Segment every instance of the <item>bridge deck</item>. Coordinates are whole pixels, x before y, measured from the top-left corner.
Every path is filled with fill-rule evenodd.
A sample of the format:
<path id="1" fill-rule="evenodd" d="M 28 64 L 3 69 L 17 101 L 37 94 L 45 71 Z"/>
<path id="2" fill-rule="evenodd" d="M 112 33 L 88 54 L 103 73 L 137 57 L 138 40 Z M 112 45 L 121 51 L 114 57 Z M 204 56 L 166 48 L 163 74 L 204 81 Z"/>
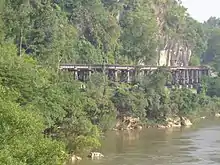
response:
<path id="1" fill-rule="evenodd" d="M 105 65 L 95 64 L 91 65 L 85 64 L 62 64 L 61 66 L 60 64 L 60 69 L 65 69 L 76 70 L 74 69 L 86 70 L 101 69 L 105 66 L 106 69 L 115 70 L 133 70 L 137 69 L 144 70 L 155 70 L 159 68 L 158 66 L 153 66 L 139 65 L 133 66 L 135 65 L 108 65 L 110 64 Z M 171 67 L 164 67 L 170 70 L 210 70 L 205 66 L 173 66 Z"/>

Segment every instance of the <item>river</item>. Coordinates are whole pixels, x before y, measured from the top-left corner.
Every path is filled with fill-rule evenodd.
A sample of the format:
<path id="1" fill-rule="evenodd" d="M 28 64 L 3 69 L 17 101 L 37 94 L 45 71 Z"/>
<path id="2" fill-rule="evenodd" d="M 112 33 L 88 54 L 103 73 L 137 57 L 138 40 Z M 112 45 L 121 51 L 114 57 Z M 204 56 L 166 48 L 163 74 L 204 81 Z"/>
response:
<path id="1" fill-rule="evenodd" d="M 102 142 L 102 148 L 99 150 L 106 156 L 102 159 L 92 161 L 88 159 L 83 160 L 79 165 L 220 165 L 220 120 L 214 120 L 204 120 L 201 122 L 192 126 L 191 128 L 172 129 L 168 130 L 158 129 L 147 129 L 140 131 L 135 131 L 127 132 L 129 131 L 119 132 L 108 132 Z"/>

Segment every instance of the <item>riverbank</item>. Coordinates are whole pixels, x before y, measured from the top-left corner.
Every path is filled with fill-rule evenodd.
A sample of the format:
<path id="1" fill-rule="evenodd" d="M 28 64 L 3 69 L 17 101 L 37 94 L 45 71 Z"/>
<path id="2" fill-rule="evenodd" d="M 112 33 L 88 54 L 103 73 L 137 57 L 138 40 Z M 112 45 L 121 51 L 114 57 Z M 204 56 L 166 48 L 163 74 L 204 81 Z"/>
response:
<path id="1" fill-rule="evenodd" d="M 133 130 L 137 129 L 141 130 L 143 128 L 169 128 L 176 127 L 187 126 L 191 126 L 192 124 L 192 122 L 188 118 L 180 116 L 175 116 L 172 118 L 166 118 L 163 124 L 155 123 L 150 123 L 152 124 L 146 123 L 142 123 L 139 118 L 127 117 L 122 118 L 124 119 L 118 120 L 118 121 L 116 125 L 113 129 L 114 130 Z"/>
<path id="2" fill-rule="evenodd" d="M 117 123 L 113 129 L 114 131 L 133 130 L 140 130 L 148 128 L 156 128 L 161 129 L 172 128 L 189 127 L 193 125 L 195 123 L 197 123 L 202 120 L 209 118 L 216 118 L 216 119 L 220 118 L 220 113 L 216 113 L 212 114 L 208 113 L 210 114 L 206 114 L 206 116 L 202 116 L 198 114 L 193 116 L 188 117 L 178 116 L 176 115 L 172 117 L 166 118 L 162 124 L 162 122 L 158 123 L 154 122 L 155 121 L 149 122 L 142 122 L 138 116 L 138 118 L 130 117 L 124 117 L 123 119 L 119 119 L 117 122 Z"/>
<path id="3" fill-rule="evenodd" d="M 194 118 L 190 121 L 190 120 L 184 117 L 178 117 L 172 118 L 174 119 L 169 118 L 166 125 L 157 124 L 155 123 L 150 125 L 141 123 L 139 119 L 140 118 L 125 117 L 124 119 L 123 126 L 127 126 L 123 128 L 124 127 L 119 126 L 119 123 L 116 124 L 121 128 L 119 129 L 113 129 L 112 134 L 114 131 L 116 135 L 118 135 L 123 134 L 129 141 L 138 140 L 139 138 L 139 134 L 142 132 L 146 132 L 146 130 L 152 130 L 150 131 L 157 130 L 163 130 L 170 135 L 173 131 L 174 133 L 178 130 L 181 130 L 193 128 L 193 129 L 197 127 L 197 125 L 203 125 L 203 127 L 208 127 L 204 124 L 208 122 L 206 121 L 216 122 L 220 122 L 220 118 L 219 120 L 220 115 L 218 114 L 214 114 L 216 115 L 209 116 L 205 116 Z M 72 155 L 71 160 L 72 163 L 70 163 L 66 165 L 71 165 L 82 160 L 82 158 L 75 155 Z M 90 159 L 92 161 L 93 159 L 97 160 L 101 159 L 105 159 L 103 155 L 100 153 L 100 149 L 102 153 L 102 150 L 103 146 L 101 146 L 99 150 L 98 154 L 102 155 L 101 157 L 98 156 Z M 110 131 L 107 131 L 104 138 L 102 139 L 108 139 L 108 132 Z M 84 157 L 83 159 L 88 159 Z"/>
<path id="4" fill-rule="evenodd" d="M 106 92 L 105 96 L 101 95 L 106 100 L 100 99 L 100 102 L 95 102 L 101 105 L 104 100 L 105 105 L 112 103 L 112 111 L 107 111 L 106 109 L 102 109 L 106 111 L 99 111 L 98 113 L 91 107 L 86 107 L 94 111 L 88 111 L 90 116 L 91 115 L 93 123 L 100 129 L 105 132 L 112 128 L 115 130 L 140 130 L 144 128 L 155 128 L 160 129 L 175 128 L 179 128 L 183 126 L 191 126 L 195 121 L 212 115 L 218 112 L 218 102 L 214 99 L 204 94 L 203 92 L 197 93 L 196 92 L 186 88 L 180 89 L 170 89 L 162 87 L 159 81 L 154 81 L 155 77 L 160 77 L 159 73 L 147 78 L 156 83 L 149 83 L 147 84 L 143 82 L 138 85 L 118 84 L 110 85 L 106 86 Z M 98 88 L 98 85 L 94 84 L 88 83 L 86 87 L 83 91 L 86 93 Z M 91 151 L 97 151 L 99 147 L 91 147 L 89 151 L 86 152 L 87 154 L 80 152 L 76 152 L 76 154 L 81 156 L 86 155 Z M 94 117 L 92 112 L 97 115 Z M 85 149 L 88 146 L 84 145 Z M 108 119 L 106 120 L 99 120 L 101 119 Z M 104 114 L 101 112 L 105 112 Z M 108 113 L 113 112 L 115 113 Z"/>
<path id="5" fill-rule="evenodd" d="M 170 129 L 155 129 L 153 128 L 143 129 L 140 131 L 136 130 L 116 131 L 110 131 L 106 132 L 105 137 L 101 141 L 102 146 L 99 151 L 103 153 L 105 156 L 103 159 L 92 161 L 89 159 L 83 159 L 80 163 L 80 165 L 99 165 L 103 164 L 107 165 L 118 164 L 125 164 L 130 165 L 134 164 L 145 165 L 146 163 L 152 165 L 161 165 L 168 164 L 179 165 L 177 164 L 195 165 L 197 164 L 206 165 L 207 161 L 212 165 L 216 165 L 220 163 L 218 157 L 220 145 L 218 140 L 220 120 L 217 118 L 208 118 L 196 123 L 190 127 L 185 127 Z M 217 136 L 213 136 L 214 133 Z"/>

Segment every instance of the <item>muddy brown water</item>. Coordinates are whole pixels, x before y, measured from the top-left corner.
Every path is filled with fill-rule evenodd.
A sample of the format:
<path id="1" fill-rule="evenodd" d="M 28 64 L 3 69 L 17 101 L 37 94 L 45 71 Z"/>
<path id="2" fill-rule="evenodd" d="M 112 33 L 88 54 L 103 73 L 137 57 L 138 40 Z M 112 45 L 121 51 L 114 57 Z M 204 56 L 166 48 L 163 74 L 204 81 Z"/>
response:
<path id="1" fill-rule="evenodd" d="M 104 159 L 90 161 L 92 160 L 86 159 L 83 160 L 78 164 L 83 165 L 220 165 L 220 119 L 216 119 L 210 120 L 204 120 L 196 124 L 189 128 L 179 128 L 166 130 L 152 129 L 145 129 L 141 131 L 129 131 L 117 132 L 113 131 L 106 133 L 105 137 L 102 142 L 102 147 L 99 151 L 105 155 Z"/>

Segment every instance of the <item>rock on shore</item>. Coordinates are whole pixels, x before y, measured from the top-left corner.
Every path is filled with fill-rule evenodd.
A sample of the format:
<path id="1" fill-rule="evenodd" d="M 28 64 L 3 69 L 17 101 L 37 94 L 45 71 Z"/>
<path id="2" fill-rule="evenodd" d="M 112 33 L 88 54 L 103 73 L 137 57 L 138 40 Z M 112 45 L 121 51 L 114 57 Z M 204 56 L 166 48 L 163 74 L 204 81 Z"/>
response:
<path id="1" fill-rule="evenodd" d="M 220 113 L 216 113 L 215 116 L 216 117 L 220 117 Z"/>
<path id="2" fill-rule="evenodd" d="M 139 118 L 128 117 L 124 117 L 122 120 L 118 121 L 114 129 L 115 130 L 131 130 L 138 129 L 142 129 L 142 125 Z"/>
<path id="3" fill-rule="evenodd" d="M 88 156 L 89 158 L 94 159 L 99 159 L 105 156 L 99 152 L 91 152 Z"/>
<path id="4" fill-rule="evenodd" d="M 189 119 L 185 117 L 181 117 L 181 125 L 184 126 L 191 126 L 192 124 L 192 123 Z"/>
<path id="5" fill-rule="evenodd" d="M 167 128 L 176 128 L 174 127 L 178 128 L 182 126 L 191 126 L 192 124 L 192 122 L 188 119 L 189 118 L 176 116 L 172 118 L 167 118 L 166 120 L 166 124 L 164 125 L 157 125 L 157 128 L 162 128 L 160 129 Z"/>
<path id="6" fill-rule="evenodd" d="M 72 154 L 69 159 L 67 163 L 64 163 L 64 165 L 73 165 L 77 163 L 77 162 L 82 160 L 82 158 L 78 156 L 77 156 L 74 154 Z"/>

